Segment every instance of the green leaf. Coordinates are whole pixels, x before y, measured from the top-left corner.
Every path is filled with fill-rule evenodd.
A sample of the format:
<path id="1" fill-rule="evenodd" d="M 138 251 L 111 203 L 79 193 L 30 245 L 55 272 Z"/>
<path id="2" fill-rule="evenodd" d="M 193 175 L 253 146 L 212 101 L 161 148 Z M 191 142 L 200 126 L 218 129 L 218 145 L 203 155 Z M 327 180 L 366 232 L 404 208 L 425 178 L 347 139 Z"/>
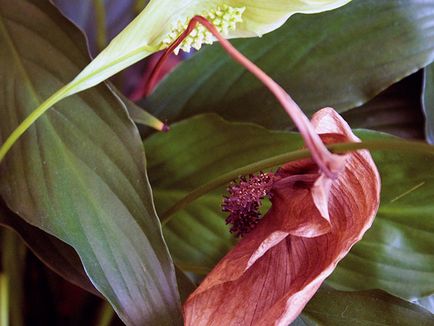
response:
<path id="1" fill-rule="evenodd" d="M 24 240 L 27 245 L 40 260 L 48 267 L 68 281 L 98 296 L 102 296 L 93 286 L 90 282 L 82 266 L 80 259 L 74 249 L 65 243 L 34 226 L 27 223 L 7 209 L 0 201 L 0 224 L 13 230 Z M 176 269 L 176 276 L 180 294 L 183 302 L 194 290 L 195 286 L 181 270 Z M 12 315 L 18 318 L 22 317 L 22 310 L 20 305 L 16 303 L 10 307 L 18 312 Z M 16 278 L 20 274 L 14 271 L 13 276 Z M 17 251 L 12 251 L 15 260 Z M 15 291 L 13 294 L 20 295 L 19 291 Z M 113 310 L 107 308 L 107 314 Z M 20 244 L 23 241 L 19 240 Z M 0 235 L 2 234 L 0 228 Z"/>
<path id="2" fill-rule="evenodd" d="M 414 0 L 396 1 L 356 0 L 338 10 L 316 15 L 296 15 L 278 30 L 259 39 L 238 40 L 233 42 L 238 49 L 282 85 L 303 109 L 309 114 L 322 107 L 331 106 L 341 112 L 362 104 L 392 84 L 431 62 L 434 56 L 434 27 L 431 23 L 434 18 L 434 3 Z M 286 128 L 289 124 L 286 115 L 266 89 L 240 65 L 233 62 L 217 44 L 202 50 L 191 59 L 182 64 L 164 80 L 144 106 L 158 117 L 173 122 L 199 113 L 216 112 L 228 120 L 255 122 L 270 128 Z"/>
<path id="3" fill-rule="evenodd" d="M 75 251 L 72 247 L 61 241 L 57 238 L 26 222 L 17 215 L 8 210 L 3 203 L 0 203 L 0 224 L 14 230 L 24 241 L 31 250 L 44 264 L 70 282 L 96 295 L 102 296 L 94 287 L 89 280 L 82 266 L 80 259 Z"/>
<path id="4" fill-rule="evenodd" d="M 162 213 L 192 190 L 208 181 L 234 169 L 265 158 L 292 150 L 300 148 L 302 143 L 297 135 L 291 134 L 271 133 L 264 129 L 247 124 L 234 125 L 224 122 L 215 115 L 203 115 L 175 125 L 168 134 L 151 136 L 145 143 L 145 147 L 148 153 L 152 153 L 149 162 L 148 169 L 158 211 Z M 164 229 L 165 238 L 176 263 L 180 267 L 185 270 L 203 274 L 207 273 L 237 240 L 229 233 L 224 221 L 225 217 L 220 211 L 220 206 L 225 189 L 220 189 L 210 193 L 191 204 L 183 211 L 176 214 Z"/>
<path id="5" fill-rule="evenodd" d="M 429 311 L 434 314 L 434 295 L 431 295 L 429 296 L 415 300 L 411 301 L 423 307 Z"/>
<path id="6" fill-rule="evenodd" d="M 303 311 L 301 318 L 305 325 L 332 325 L 336 326 L 359 325 L 421 325 L 428 326 L 434 324 L 434 316 L 427 311 L 415 305 L 393 296 L 385 292 L 381 291 L 345 292 L 338 291 L 326 286 L 322 286 Z"/>
<path id="7" fill-rule="evenodd" d="M 413 138 L 424 139 L 424 120 L 421 100 L 423 77 L 422 71 L 419 71 L 393 85 L 363 105 L 345 112 L 342 115 L 347 122 L 354 128 L 366 128 L 389 133 L 404 138 Z"/>
<path id="8" fill-rule="evenodd" d="M 181 317 L 174 268 L 161 234 L 161 229 L 155 213 L 145 167 L 144 153 L 136 128 L 128 117 L 124 105 L 103 85 L 59 104 L 38 121 L 24 136 L 0 165 L 0 193 L 9 208 L 30 223 L 59 238 L 73 247 L 78 253 L 89 277 L 97 289 L 108 299 L 125 323 L 133 325 L 179 324 Z M 81 33 L 48 3 L 36 0 L 16 1 L 0 0 L 0 116 L 0 138 L 2 142 L 22 119 L 26 116 L 50 94 L 64 85 L 87 63 L 86 50 Z"/>
<path id="9" fill-rule="evenodd" d="M 98 296 L 102 296 L 93 286 L 90 282 L 83 268 L 80 260 L 77 254 L 73 248 L 65 243 L 38 228 L 27 223 L 18 216 L 9 211 L 5 205 L 0 202 L 0 224 L 13 230 L 24 240 L 27 245 L 40 260 L 48 267 L 68 281 Z M 176 274 L 178 286 L 182 301 L 184 301 L 191 292 L 195 289 L 194 285 L 182 271 L 176 268 Z"/>
<path id="10" fill-rule="evenodd" d="M 176 268 L 176 272 L 178 285 L 181 298 L 181 301 L 184 303 L 190 294 L 195 290 L 196 286 L 188 277 L 183 271 L 178 268 Z"/>
<path id="11" fill-rule="evenodd" d="M 431 162 L 434 158 L 428 154 L 402 153 L 395 151 L 373 153 L 383 181 L 381 208 L 372 228 L 339 265 L 329 280 L 333 286 L 348 290 L 355 290 L 381 288 L 399 296 L 411 299 L 423 297 L 434 293 L 434 256 L 432 252 L 434 245 L 434 226 L 432 217 L 434 213 L 434 171 Z M 192 190 L 222 174 L 274 155 L 282 154 L 301 147 L 300 139 L 296 134 L 285 132 L 272 132 L 251 124 L 229 123 L 214 115 L 201 115 L 173 125 L 170 133 L 153 135 L 145 141 L 145 147 L 150 155 L 149 168 L 150 180 L 154 188 L 157 208 L 161 213 Z M 229 233 L 224 221 L 225 216 L 220 210 L 224 189 L 218 189 L 201 198 L 173 216 L 163 230 L 176 264 L 185 270 L 203 274 L 207 273 L 234 244 L 235 240 Z M 386 139 L 384 134 L 364 131 L 358 134 L 366 139 Z"/>
<path id="12" fill-rule="evenodd" d="M 429 143 L 434 144 L 434 65 L 432 64 L 424 68 L 424 88 L 422 100 L 425 115 L 426 119 L 426 138 Z"/>

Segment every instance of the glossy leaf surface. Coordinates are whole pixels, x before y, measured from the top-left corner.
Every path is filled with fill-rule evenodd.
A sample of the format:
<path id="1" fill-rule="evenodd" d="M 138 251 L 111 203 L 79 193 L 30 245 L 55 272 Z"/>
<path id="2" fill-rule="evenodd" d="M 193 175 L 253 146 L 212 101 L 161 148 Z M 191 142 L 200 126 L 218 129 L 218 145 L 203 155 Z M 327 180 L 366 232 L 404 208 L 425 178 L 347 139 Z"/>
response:
<path id="1" fill-rule="evenodd" d="M 145 159 L 136 128 L 128 117 L 124 105 L 104 85 L 91 91 L 58 104 L 39 120 L 14 147 L 0 166 L 0 193 L 10 209 L 30 223 L 63 240 L 77 251 L 93 284 L 109 300 L 123 320 L 129 324 L 176 324 L 180 321 L 179 304 L 174 269 L 161 234 L 161 230 L 154 208 L 145 168 Z M 0 4 L 0 84 L 4 86 L 0 92 L 1 141 L 45 98 L 71 80 L 88 61 L 81 33 L 47 2 L 18 0 L 13 2 L 2 0 Z"/>

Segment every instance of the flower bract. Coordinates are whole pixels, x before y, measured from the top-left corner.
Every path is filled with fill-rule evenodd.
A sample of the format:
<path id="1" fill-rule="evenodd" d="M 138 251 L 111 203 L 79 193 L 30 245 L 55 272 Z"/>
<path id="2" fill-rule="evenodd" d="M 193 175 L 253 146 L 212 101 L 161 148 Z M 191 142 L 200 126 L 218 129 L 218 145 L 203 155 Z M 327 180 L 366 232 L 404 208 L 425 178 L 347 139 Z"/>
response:
<path id="1" fill-rule="evenodd" d="M 273 190 L 272 207 L 256 227 L 249 233 L 220 261 L 188 299 L 184 305 L 185 325 L 288 325 L 296 318 L 327 276 L 331 274 L 337 264 L 370 227 L 379 206 L 380 195 L 380 178 L 376 167 L 367 149 L 346 154 L 345 168 L 335 180 L 326 178 L 314 162 L 309 159 L 287 163 L 277 171 Z M 347 124 L 334 110 L 327 108 L 316 113 L 311 121 L 315 129 L 325 143 L 359 141 Z"/>

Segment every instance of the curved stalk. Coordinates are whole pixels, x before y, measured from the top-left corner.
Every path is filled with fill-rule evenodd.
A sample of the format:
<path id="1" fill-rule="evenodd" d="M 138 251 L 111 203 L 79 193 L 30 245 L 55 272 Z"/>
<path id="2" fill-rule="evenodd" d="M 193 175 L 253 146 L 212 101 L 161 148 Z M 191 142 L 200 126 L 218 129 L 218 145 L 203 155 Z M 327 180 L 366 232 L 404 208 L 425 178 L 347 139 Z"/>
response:
<path id="1" fill-rule="evenodd" d="M 161 215 L 161 223 L 164 225 L 169 222 L 176 212 L 180 211 L 194 201 L 213 190 L 225 185 L 241 176 L 251 174 L 263 170 L 275 167 L 291 161 L 308 158 L 312 156 L 308 149 L 302 149 L 265 159 L 234 170 L 223 175 L 197 188 L 192 191 L 162 214 Z M 361 149 L 367 149 L 372 151 L 381 150 L 393 150 L 411 152 L 427 153 L 434 155 L 434 147 L 421 142 L 394 140 L 381 140 L 379 141 L 369 141 L 358 143 L 343 143 L 328 145 L 327 148 L 336 153 L 344 153 L 349 151 L 353 151 Z"/>
<path id="2" fill-rule="evenodd" d="M 147 95 L 152 91 L 156 83 L 156 79 L 163 63 L 168 57 L 196 27 L 199 22 L 202 25 L 219 41 L 221 45 L 231 58 L 243 66 L 268 88 L 291 118 L 302 136 L 307 148 L 311 151 L 314 160 L 322 171 L 328 177 L 335 180 L 344 166 L 344 159 L 329 152 L 309 120 L 301 109 L 283 88 L 278 84 L 269 76 L 241 53 L 227 40 L 221 35 L 215 26 L 204 17 L 200 16 L 195 16 L 190 21 L 186 29 L 165 51 L 152 72 L 144 93 Z"/>
<path id="3" fill-rule="evenodd" d="M 101 83 L 103 80 L 87 85 L 85 83 L 102 73 L 107 69 L 122 62 L 132 56 L 134 56 L 143 51 L 150 53 L 158 52 L 158 48 L 145 45 L 118 58 L 83 76 L 81 73 L 74 79 L 57 91 L 36 108 L 8 137 L 4 143 L 0 146 L 0 163 L 14 144 L 35 121 L 40 117 L 49 109 L 61 100 L 67 97 L 80 92 Z M 113 75 L 113 74 L 105 78 L 106 79 Z"/>
<path id="4" fill-rule="evenodd" d="M 0 149 L 0 163 L 14 144 L 24 133 L 30 126 L 50 108 L 55 104 L 65 97 L 70 87 L 65 86 L 52 95 L 28 116 L 26 118 L 8 137 L 2 145 Z"/>

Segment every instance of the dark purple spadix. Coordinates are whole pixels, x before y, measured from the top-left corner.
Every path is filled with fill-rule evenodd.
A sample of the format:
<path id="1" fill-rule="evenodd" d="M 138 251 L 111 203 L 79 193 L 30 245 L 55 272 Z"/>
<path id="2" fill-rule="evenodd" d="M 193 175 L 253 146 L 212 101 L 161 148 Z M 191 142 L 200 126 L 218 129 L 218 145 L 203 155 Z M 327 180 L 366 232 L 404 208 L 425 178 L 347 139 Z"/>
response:
<path id="1" fill-rule="evenodd" d="M 223 199 L 222 210 L 225 212 L 229 212 L 230 214 L 226 220 L 226 224 L 231 224 L 230 232 L 234 233 L 236 236 L 241 237 L 252 230 L 260 220 L 262 216 L 259 210 L 262 204 L 260 201 L 266 197 L 269 197 L 273 182 L 273 175 L 270 173 L 265 173 L 261 172 L 257 175 L 251 175 L 247 177 L 241 177 L 239 182 L 232 182 L 228 188 L 228 195 Z"/>

